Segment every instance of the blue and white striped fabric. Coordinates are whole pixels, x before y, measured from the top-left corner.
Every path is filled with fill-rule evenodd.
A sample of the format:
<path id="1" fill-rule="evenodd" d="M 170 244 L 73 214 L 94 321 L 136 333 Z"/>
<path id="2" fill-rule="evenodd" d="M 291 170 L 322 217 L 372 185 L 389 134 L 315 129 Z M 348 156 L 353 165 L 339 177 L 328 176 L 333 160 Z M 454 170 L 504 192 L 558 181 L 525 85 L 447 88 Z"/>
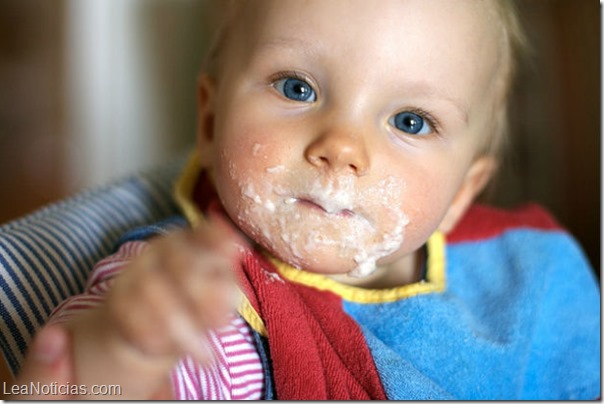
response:
<path id="1" fill-rule="evenodd" d="M 127 231 L 135 227 L 155 222 L 178 212 L 172 198 L 172 189 L 174 181 L 182 166 L 183 160 L 179 159 L 170 165 L 129 177 L 110 184 L 104 187 L 83 192 L 68 199 L 48 206 L 20 219 L 0 226 L 0 346 L 11 371 L 16 374 L 23 359 L 24 353 L 35 331 L 45 323 L 50 312 L 63 300 L 82 291 L 89 271 L 98 260 L 110 253 L 118 239 Z"/>

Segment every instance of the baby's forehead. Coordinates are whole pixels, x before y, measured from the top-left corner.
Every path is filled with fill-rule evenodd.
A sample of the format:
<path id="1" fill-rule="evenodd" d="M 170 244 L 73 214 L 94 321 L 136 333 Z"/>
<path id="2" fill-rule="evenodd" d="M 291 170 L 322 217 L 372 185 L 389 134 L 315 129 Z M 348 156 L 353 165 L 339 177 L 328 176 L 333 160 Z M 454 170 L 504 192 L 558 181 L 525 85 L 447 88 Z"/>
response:
<path id="1" fill-rule="evenodd" d="M 478 20 L 495 20 L 499 23 L 504 23 L 502 16 L 502 10 L 506 9 L 506 0 L 380 0 L 377 8 L 376 3 L 366 0 L 218 0 L 223 12 L 219 14 L 226 19 L 233 19 L 231 26 L 264 27 L 280 22 L 286 23 L 297 16 L 291 10 L 310 10 L 319 8 L 323 14 L 330 17 L 334 25 L 346 25 L 354 31 L 354 26 L 348 24 L 347 18 L 356 13 L 366 14 L 367 6 L 375 11 L 379 18 L 374 18 L 376 24 L 380 24 L 379 13 L 386 14 L 390 13 L 397 8 L 404 13 L 412 12 L 419 5 L 424 5 L 428 4 L 439 10 L 450 19 L 456 18 L 456 14 L 451 14 L 449 10 L 458 9 L 465 9 L 464 17 L 472 17 Z M 435 24 L 428 24 L 427 29 L 435 28 Z M 265 18 L 271 16 L 277 19 Z"/>
<path id="2" fill-rule="evenodd" d="M 364 0 L 234 0 L 229 3 L 228 12 L 240 18 L 239 23 L 246 21 L 260 25 L 267 24 L 266 20 L 254 18 L 259 16 L 278 15 L 279 20 L 285 22 L 296 17 L 292 10 L 305 10 L 320 9 L 322 13 L 329 15 L 334 25 L 347 23 L 347 17 L 359 12 L 365 14 L 368 8 L 375 11 L 377 16 L 380 11 L 384 14 L 395 12 L 397 8 L 403 12 L 409 12 L 421 4 L 428 4 L 444 11 L 454 8 L 477 11 L 496 10 L 495 1 L 491 0 L 457 0 L 453 1 L 433 0 L 380 0 L 378 8 L 374 2 Z M 479 19 L 482 15 L 476 15 Z"/>
<path id="3" fill-rule="evenodd" d="M 384 22 L 391 14 L 416 15 L 422 22 L 422 27 L 426 34 L 446 27 L 452 22 L 459 21 L 470 33 L 469 38 L 491 38 L 497 43 L 491 44 L 498 48 L 506 47 L 504 21 L 499 4 L 502 0 L 457 0 L 453 1 L 435 0 L 380 0 L 377 8 L 374 2 L 362 0 L 232 0 L 226 16 L 225 30 L 231 37 L 231 46 L 243 42 L 249 45 L 257 41 L 271 41 L 287 32 L 289 37 L 299 37 L 311 35 L 317 26 L 315 19 L 327 21 L 326 27 L 338 32 L 346 32 L 351 36 L 364 32 L 363 28 L 370 27 L 376 31 L 385 31 Z M 328 43 L 335 39 L 329 35 L 329 29 L 316 31 L 317 42 Z M 393 31 L 398 27 L 399 35 L 390 39 L 396 41 L 406 40 L 404 24 L 399 24 Z M 444 40 L 449 41 L 454 33 L 447 32 Z"/>
<path id="4" fill-rule="evenodd" d="M 260 45 L 289 42 L 302 44 L 310 42 L 313 48 L 323 47 L 327 51 L 349 45 L 351 56 L 362 51 L 362 45 L 368 39 L 373 39 L 372 47 L 381 47 L 385 49 L 403 41 L 417 41 L 418 37 L 436 52 L 441 52 L 444 60 L 452 46 L 457 43 L 459 52 L 465 52 L 473 63 L 481 63 L 475 51 L 487 54 L 486 47 L 500 54 L 505 47 L 505 37 L 493 0 L 458 0 L 454 1 L 432 0 L 379 0 L 380 7 L 366 0 L 234 0 L 230 15 L 231 20 L 228 25 L 231 37 L 230 45 L 242 52 L 254 50 Z M 401 58 L 408 58 L 414 55 L 400 55 Z"/>

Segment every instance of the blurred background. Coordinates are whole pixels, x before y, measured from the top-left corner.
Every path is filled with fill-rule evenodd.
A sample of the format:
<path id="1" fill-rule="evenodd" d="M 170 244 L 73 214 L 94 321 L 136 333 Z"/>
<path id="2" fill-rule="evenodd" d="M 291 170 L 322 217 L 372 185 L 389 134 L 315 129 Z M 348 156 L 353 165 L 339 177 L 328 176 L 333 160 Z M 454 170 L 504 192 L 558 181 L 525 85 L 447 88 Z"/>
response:
<path id="1" fill-rule="evenodd" d="M 0 0 L 0 190 L 0 224 L 73 193 L 167 161 L 192 147 L 195 133 L 195 83 L 214 20 L 209 0 Z M 526 201 L 535 201 L 549 209 L 580 241 L 598 274 L 600 270 L 601 100 L 601 7 L 597 0 L 521 0 L 520 4 L 526 29 L 533 47 L 533 54 L 522 66 L 512 105 L 512 126 L 514 138 L 496 187 L 488 193 L 488 201 L 499 206 L 510 207 Z"/>

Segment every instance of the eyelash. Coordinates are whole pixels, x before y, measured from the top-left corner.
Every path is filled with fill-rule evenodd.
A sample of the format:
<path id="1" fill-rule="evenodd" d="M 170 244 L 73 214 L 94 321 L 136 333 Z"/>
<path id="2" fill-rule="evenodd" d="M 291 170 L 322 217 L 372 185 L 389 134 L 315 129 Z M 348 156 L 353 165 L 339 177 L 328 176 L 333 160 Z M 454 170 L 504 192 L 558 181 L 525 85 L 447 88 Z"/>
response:
<path id="1" fill-rule="evenodd" d="M 435 134 L 441 134 L 441 127 L 439 122 L 431 113 L 424 109 L 419 107 L 414 108 L 406 108 L 396 113 L 410 112 L 418 115 L 428 123 L 433 130 Z"/>
<path id="2" fill-rule="evenodd" d="M 269 84 L 273 85 L 280 80 L 289 78 L 293 78 L 299 80 L 304 81 L 312 87 L 315 92 L 317 91 L 314 85 L 310 79 L 304 75 L 296 71 L 282 71 L 274 74 L 269 77 Z"/>

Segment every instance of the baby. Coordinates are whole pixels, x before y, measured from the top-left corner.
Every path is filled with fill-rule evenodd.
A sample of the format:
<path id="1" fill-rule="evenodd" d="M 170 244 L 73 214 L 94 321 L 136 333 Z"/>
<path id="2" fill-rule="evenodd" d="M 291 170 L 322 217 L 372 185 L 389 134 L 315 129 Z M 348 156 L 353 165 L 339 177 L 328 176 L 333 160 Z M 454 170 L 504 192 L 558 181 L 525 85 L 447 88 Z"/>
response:
<path id="1" fill-rule="evenodd" d="M 197 150 L 178 185 L 177 198 L 194 230 L 178 230 L 168 236 L 124 241 L 117 253 L 95 266 L 84 295 L 74 297 L 57 309 L 52 321 L 66 324 L 72 335 L 74 376 L 78 384 L 120 384 L 122 399 L 164 397 L 202 399 L 592 399 L 599 396 L 599 292 L 586 261 L 573 240 L 540 208 L 530 206 L 510 213 L 471 204 L 493 175 L 506 129 L 506 102 L 514 70 L 515 51 L 523 42 L 512 3 L 504 0 L 379 0 L 250 0 L 225 2 L 224 20 L 199 82 Z"/>

